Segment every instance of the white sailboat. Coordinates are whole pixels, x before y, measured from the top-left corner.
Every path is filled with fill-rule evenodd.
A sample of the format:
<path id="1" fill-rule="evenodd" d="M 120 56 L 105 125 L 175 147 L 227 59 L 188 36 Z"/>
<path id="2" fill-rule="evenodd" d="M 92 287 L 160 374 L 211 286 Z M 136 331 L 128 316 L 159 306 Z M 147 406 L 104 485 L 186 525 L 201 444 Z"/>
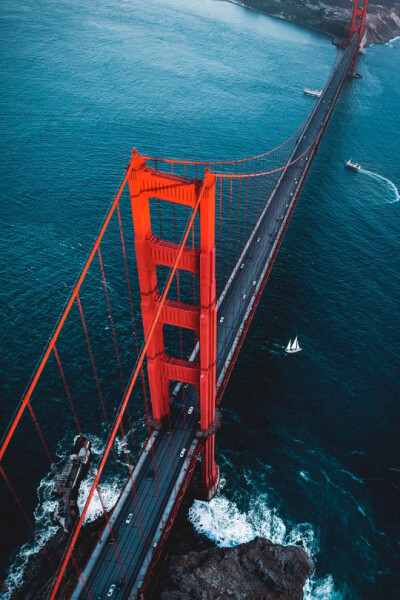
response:
<path id="1" fill-rule="evenodd" d="M 295 353 L 301 351 L 302 349 L 299 345 L 298 341 L 298 337 L 296 335 L 295 341 L 294 339 L 293 344 L 291 340 L 290 339 L 285 351 L 288 353 Z"/>

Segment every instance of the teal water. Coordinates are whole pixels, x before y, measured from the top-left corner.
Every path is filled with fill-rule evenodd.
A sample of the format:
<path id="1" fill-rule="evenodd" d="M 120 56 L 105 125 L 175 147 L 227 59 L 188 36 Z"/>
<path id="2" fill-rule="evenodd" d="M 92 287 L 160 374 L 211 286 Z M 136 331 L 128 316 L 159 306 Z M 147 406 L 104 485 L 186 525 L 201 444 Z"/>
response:
<path id="1" fill-rule="evenodd" d="M 238 543 L 261 533 L 284 543 L 302 538 L 318 565 L 307 592 L 308 599 L 397 599 L 399 586 L 399 383 L 400 277 L 398 243 L 400 232 L 398 192 L 400 184 L 400 40 L 389 45 L 369 48 L 360 58 L 359 69 L 365 79 L 347 82 L 326 132 L 224 398 L 224 420 L 217 439 L 217 455 L 225 485 L 210 505 L 195 504 L 189 516 L 198 528 L 222 545 Z M 80 1 L 4 2 L 0 20 L 2 121 L 2 161 L 0 335 L 2 366 L 1 423 L 5 428 L 91 243 L 135 145 L 143 153 L 189 158 L 226 158 L 257 154 L 280 143 L 296 129 L 312 107 L 312 100 L 301 93 L 305 86 L 323 87 L 336 53 L 328 38 L 218 0 L 123 2 L 109 0 L 93 5 Z M 298 333 L 303 352 L 287 357 L 282 349 Z M 344 161 L 349 157 L 363 165 L 360 174 L 344 170 Z"/>

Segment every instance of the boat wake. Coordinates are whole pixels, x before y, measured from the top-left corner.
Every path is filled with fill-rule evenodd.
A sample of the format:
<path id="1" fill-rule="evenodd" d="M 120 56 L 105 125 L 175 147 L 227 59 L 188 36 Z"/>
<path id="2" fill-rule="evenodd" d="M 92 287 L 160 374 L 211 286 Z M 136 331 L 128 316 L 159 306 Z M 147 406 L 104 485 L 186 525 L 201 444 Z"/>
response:
<path id="1" fill-rule="evenodd" d="M 399 201 L 400 199 L 400 193 L 398 189 L 394 183 L 389 179 L 379 174 L 373 172 L 366 169 L 361 168 L 359 172 L 367 175 L 378 181 L 381 180 L 385 182 L 391 189 L 393 192 L 394 196 L 394 200 L 392 200 L 388 203 L 394 203 Z"/>
<path id="2" fill-rule="evenodd" d="M 220 493 L 209 502 L 195 500 L 189 511 L 189 519 L 197 531 L 205 535 L 220 547 L 233 547 L 239 544 L 251 541 L 257 536 L 265 537 L 278 544 L 290 545 L 301 539 L 306 550 L 313 558 L 319 551 L 319 543 L 311 524 L 305 523 L 294 525 L 285 523 L 275 508 L 270 508 L 267 495 L 261 495 L 255 500 L 251 502 L 247 513 L 241 512 L 235 502 L 230 501 Z M 342 600 L 342 596 L 335 588 L 332 576 L 328 575 L 322 578 L 317 578 L 314 574 L 306 583 L 304 590 L 304 600 Z"/>

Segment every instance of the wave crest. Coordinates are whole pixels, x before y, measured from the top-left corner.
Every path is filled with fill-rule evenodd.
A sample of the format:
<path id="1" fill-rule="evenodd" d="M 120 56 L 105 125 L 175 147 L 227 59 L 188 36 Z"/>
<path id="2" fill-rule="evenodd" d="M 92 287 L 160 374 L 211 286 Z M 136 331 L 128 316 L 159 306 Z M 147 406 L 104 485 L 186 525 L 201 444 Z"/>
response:
<path id="1" fill-rule="evenodd" d="M 294 525 L 285 523 L 275 508 L 269 507 L 268 496 L 262 495 L 250 502 L 248 512 L 241 512 L 236 504 L 220 493 L 209 502 L 195 500 L 189 511 L 189 519 L 195 528 L 197 532 L 204 534 L 220 547 L 233 547 L 242 543 L 248 542 L 258 536 L 265 537 L 278 544 L 287 545 L 295 544 L 298 540 L 302 540 L 303 545 L 311 557 L 315 558 L 319 551 L 319 542 L 311 523 L 302 523 Z M 307 581 L 304 590 L 304 600 L 341 600 L 342 596 L 335 588 L 332 575 L 317 579 L 314 575 Z"/>

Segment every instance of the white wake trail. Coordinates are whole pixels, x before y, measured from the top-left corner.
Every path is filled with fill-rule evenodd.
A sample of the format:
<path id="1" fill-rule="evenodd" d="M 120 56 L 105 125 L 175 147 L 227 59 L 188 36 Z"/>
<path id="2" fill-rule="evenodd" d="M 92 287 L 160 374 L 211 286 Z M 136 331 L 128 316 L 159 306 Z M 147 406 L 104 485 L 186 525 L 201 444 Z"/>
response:
<path id="1" fill-rule="evenodd" d="M 394 183 L 389 179 L 379 174 L 370 171 L 366 169 L 361 168 L 359 172 L 367 175 L 371 177 L 376 180 L 383 180 L 392 190 L 394 194 L 395 197 L 396 198 L 389 203 L 394 203 L 399 201 L 400 199 L 400 194 L 398 189 Z"/>

